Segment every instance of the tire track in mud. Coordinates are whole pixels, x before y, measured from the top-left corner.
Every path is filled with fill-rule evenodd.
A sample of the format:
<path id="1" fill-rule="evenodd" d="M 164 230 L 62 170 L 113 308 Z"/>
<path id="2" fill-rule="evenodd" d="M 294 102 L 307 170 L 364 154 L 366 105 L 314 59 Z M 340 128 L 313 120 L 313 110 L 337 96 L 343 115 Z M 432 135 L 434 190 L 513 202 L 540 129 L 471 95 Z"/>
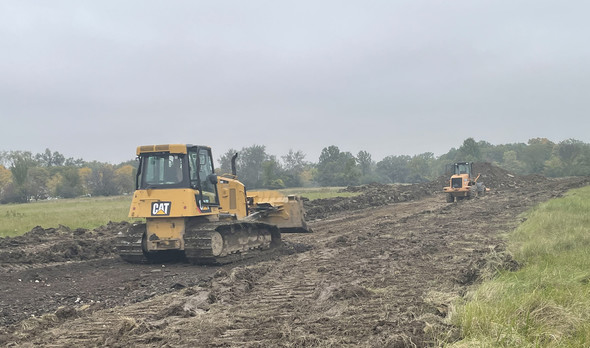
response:
<path id="1" fill-rule="evenodd" d="M 294 256 L 270 267 L 266 265 L 256 265 L 248 269 L 254 276 L 245 286 L 236 280 L 244 277 L 230 275 L 217 281 L 223 291 L 216 295 L 221 303 L 202 316 L 200 323 L 207 322 L 206 327 L 216 327 L 215 333 L 190 329 L 190 323 L 181 327 L 182 337 L 200 337 L 196 340 L 184 339 L 178 343 L 182 345 L 254 347 L 286 345 L 297 346 L 357 346 L 370 347 L 393 346 L 435 346 L 440 332 L 453 336 L 458 333 L 444 320 L 451 302 L 473 283 L 486 265 L 485 255 L 491 253 L 498 257 L 494 266 L 501 267 L 511 259 L 502 259 L 502 242 L 496 233 L 510 230 L 518 223 L 517 215 L 536 202 L 526 199 L 515 201 L 508 195 L 491 196 L 455 204 L 440 203 L 442 197 L 434 197 L 415 202 L 374 209 L 317 222 L 313 225 L 316 235 L 295 235 L 284 238 L 293 241 L 316 243 L 316 247 L 307 253 Z"/>
<path id="2" fill-rule="evenodd" d="M 315 234 L 284 234 L 285 241 L 316 244 L 316 248 L 308 252 L 284 257 L 280 260 L 239 267 L 228 272 L 224 270 L 214 278 L 210 287 L 195 289 L 196 293 L 182 292 L 161 296 L 128 306 L 96 311 L 80 318 L 68 318 L 65 323 L 36 334 L 33 341 L 38 343 L 49 342 L 55 347 L 74 346 L 93 346 L 113 343 L 144 344 L 149 341 L 160 341 L 188 346 L 224 345 L 235 346 L 255 346 L 261 344 L 276 344 L 283 339 L 304 344 L 306 340 L 317 340 L 327 318 L 323 316 L 315 317 L 309 325 L 318 333 L 311 338 L 299 329 L 300 324 L 308 321 L 308 311 L 320 311 L 326 306 L 328 315 L 342 316 L 346 310 L 342 303 L 334 307 L 325 305 L 337 297 L 345 300 L 363 295 L 363 289 L 356 285 L 350 290 L 346 285 L 334 280 L 344 274 L 333 266 L 347 259 L 347 250 L 351 247 L 345 240 L 368 226 L 376 217 L 360 212 L 312 223 Z M 390 207 L 375 209 L 380 223 L 410 216 L 426 206 L 430 208 L 445 206 L 436 200 L 397 204 L 393 214 Z M 376 298 L 365 303 L 367 315 L 360 316 L 359 320 L 376 319 L 376 310 L 382 307 L 382 302 Z M 195 327 L 204 327 L 203 332 L 195 333 Z M 340 225 L 353 223 L 345 229 L 339 229 Z M 161 331 L 178 332 L 171 336 Z M 198 298 L 206 300 L 191 305 Z"/>
<path id="3" fill-rule="evenodd" d="M 27 332 L 20 330 L 13 335 L 22 346 L 45 345 L 64 346 L 180 346 L 187 347 L 220 346 L 256 347 L 273 346 L 351 346 L 370 347 L 393 346 L 436 346 L 439 332 L 447 332 L 451 338 L 458 333 L 444 321 L 451 301 L 466 291 L 468 286 L 478 280 L 491 260 L 494 267 L 514 266 L 503 252 L 503 243 L 498 234 L 509 231 L 520 222 L 518 214 L 540 202 L 559 195 L 574 186 L 523 187 L 516 197 L 513 191 L 494 192 L 480 199 L 447 204 L 441 195 L 382 207 L 332 214 L 329 218 L 309 223 L 316 233 L 310 234 L 283 234 L 285 243 L 313 245 L 311 250 L 216 270 L 209 282 L 126 306 L 98 310 L 70 317 Z"/>
<path id="4" fill-rule="evenodd" d="M 70 312 L 73 317 L 67 319 L 65 323 L 42 332 L 42 336 L 38 338 L 33 338 L 31 347 L 40 344 L 47 347 L 86 347 L 111 346 L 116 343 L 118 337 L 124 334 L 137 333 L 143 330 L 149 330 L 160 318 L 165 316 L 173 301 L 175 301 L 178 293 L 166 296 L 162 296 L 124 307 L 120 307 L 88 313 L 80 312 Z M 146 325 L 149 320 L 150 326 Z"/>
<path id="5" fill-rule="evenodd" d="M 249 268 L 257 277 L 247 284 L 246 291 L 232 291 L 232 285 L 239 289 L 241 285 L 230 280 L 241 276 L 232 275 L 213 283 L 213 289 L 227 287 L 216 295 L 225 305 L 213 309 L 204 316 L 210 326 L 217 322 L 224 324 L 218 328 L 219 334 L 204 342 L 203 335 L 198 334 L 199 340 L 183 340 L 182 345 L 249 347 L 281 345 L 287 342 L 296 346 L 310 344 L 317 345 L 326 337 L 331 337 L 341 328 L 343 336 L 354 336 L 365 330 L 351 326 L 351 321 L 359 323 L 374 323 L 376 327 L 392 320 L 393 316 L 400 316 L 400 312 L 392 308 L 384 312 L 384 298 L 372 294 L 359 279 L 352 267 L 341 267 L 349 263 L 361 268 L 360 272 L 374 274 L 375 270 L 367 266 L 366 253 L 367 249 L 355 254 L 354 249 L 362 248 L 363 237 L 359 246 L 349 241 L 359 236 L 373 233 L 373 224 L 388 224 L 422 214 L 426 206 L 426 211 L 446 209 L 447 205 L 435 198 L 422 201 L 376 209 L 370 213 L 357 213 L 315 223 L 312 226 L 317 233 L 310 239 L 319 244 L 314 250 L 294 256 L 268 269 L 267 264 Z M 311 235 L 287 235 L 285 239 L 301 242 L 309 242 Z M 340 224 L 348 224 L 345 231 L 334 232 Z M 399 335 L 400 341 L 410 341 L 409 337 Z M 231 306 L 231 316 L 225 310 L 224 306 Z M 344 339 L 337 344 L 351 344 Z M 390 256 L 380 258 L 385 262 Z M 350 281 L 342 280 L 350 276 Z M 224 309 L 221 313 L 216 309 Z"/>

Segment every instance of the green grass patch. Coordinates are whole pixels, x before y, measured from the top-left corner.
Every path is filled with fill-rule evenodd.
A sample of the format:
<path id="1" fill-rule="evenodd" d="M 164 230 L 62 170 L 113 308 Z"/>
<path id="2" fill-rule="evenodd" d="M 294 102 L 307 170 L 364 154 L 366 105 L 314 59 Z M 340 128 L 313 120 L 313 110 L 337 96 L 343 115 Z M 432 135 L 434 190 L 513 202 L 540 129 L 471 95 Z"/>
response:
<path id="1" fill-rule="evenodd" d="M 312 188 L 299 188 L 279 189 L 280 192 L 286 195 L 298 195 L 309 199 L 310 200 L 329 198 L 338 197 L 350 197 L 357 196 L 361 194 L 361 192 L 339 192 L 345 187 L 316 187 Z"/>
<path id="2" fill-rule="evenodd" d="M 113 221 L 133 221 L 127 217 L 132 196 L 117 196 L 115 197 L 94 197 L 33 202 L 24 204 L 14 204 L 0 205 L 0 237 L 21 235 L 29 231 L 36 226 L 42 226 L 43 228 L 58 227 L 60 224 L 72 228 L 83 228 L 92 229 Z"/>
<path id="3" fill-rule="evenodd" d="M 526 214 L 527 220 L 508 236 L 508 249 L 523 267 L 515 272 L 503 271 L 494 279 L 483 283 L 467 297 L 467 301 L 457 305 L 456 311 L 451 317 L 452 322 L 461 328 L 463 340 L 448 347 L 586 347 L 590 344 L 590 186 L 568 192 L 566 196 L 543 203 Z"/>
<path id="4" fill-rule="evenodd" d="M 29 231 L 36 226 L 41 226 L 45 228 L 58 227 L 60 224 L 72 228 L 82 228 L 93 229 L 112 221 L 134 221 L 127 217 L 132 196 L 117 196 L 115 197 L 93 197 L 33 202 L 24 204 L 14 204 L 0 205 L 0 237 L 21 235 Z M 294 194 L 303 196 L 312 200 L 321 198 L 342 197 L 348 197 L 358 195 L 358 193 L 344 192 L 338 192 L 342 187 L 331 187 L 327 188 L 296 188 L 280 190 L 283 194 L 289 195 Z"/>

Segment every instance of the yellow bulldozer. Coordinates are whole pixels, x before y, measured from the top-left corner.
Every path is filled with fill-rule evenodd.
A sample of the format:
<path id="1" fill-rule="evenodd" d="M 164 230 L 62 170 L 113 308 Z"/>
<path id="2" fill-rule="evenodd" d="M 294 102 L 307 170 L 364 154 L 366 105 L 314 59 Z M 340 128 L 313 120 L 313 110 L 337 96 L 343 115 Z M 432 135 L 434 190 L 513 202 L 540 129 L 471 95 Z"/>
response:
<path id="1" fill-rule="evenodd" d="M 467 198 L 468 199 L 472 197 L 484 195 L 488 189 L 485 186 L 482 182 L 477 182 L 481 175 L 479 173 L 475 178 L 473 174 L 472 162 L 460 162 L 450 165 L 450 170 L 446 170 L 452 172 L 449 183 L 449 186 L 443 188 L 443 190 L 446 194 L 446 201 L 449 203 Z"/>
<path id="2" fill-rule="evenodd" d="M 145 219 L 145 223 L 136 223 L 118 235 L 116 244 L 117 252 L 123 260 L 133 263 L 141 263 L 180 258 L 196 264 L 222 264 L 232 262 L 280 245 L 282 232 L 311 232 L 305 222 L 302 200 L 297 196 L 285 196 L 277 191 L 267 191 L 247 192 L 244 185 L 237 180 L 235 163 L 237 154 L 232 157 L 232 173 L 220 175 L 215 174 L 211 149 L 206 146 L 183 144 L 138 146 L 137 153 L 139 163 L 136 179 L 136 186 L 128 217 Z"/>

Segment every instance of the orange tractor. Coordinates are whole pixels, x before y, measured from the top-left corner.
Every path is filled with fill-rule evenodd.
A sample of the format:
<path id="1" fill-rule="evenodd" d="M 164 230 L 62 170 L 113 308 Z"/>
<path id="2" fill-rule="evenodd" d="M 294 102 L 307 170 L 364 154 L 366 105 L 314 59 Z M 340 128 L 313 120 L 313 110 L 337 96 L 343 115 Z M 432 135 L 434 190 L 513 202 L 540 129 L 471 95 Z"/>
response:
<path id="1" fill-rule="evenodd" d="M 459 162 L 451 165 L 452 169 L 452 175 L 449 182 L 450 185 L 443 189 L 446 194 L 446 201 L 450 203 L 467 198 L 468 199 L 472 197 L 485 195 L 486 191 L 488 190 L 482 182 L 477 182 L 481 175 L 481 173 L 474 177 L 472 167 L 472 163 L 468 162 Z"/>

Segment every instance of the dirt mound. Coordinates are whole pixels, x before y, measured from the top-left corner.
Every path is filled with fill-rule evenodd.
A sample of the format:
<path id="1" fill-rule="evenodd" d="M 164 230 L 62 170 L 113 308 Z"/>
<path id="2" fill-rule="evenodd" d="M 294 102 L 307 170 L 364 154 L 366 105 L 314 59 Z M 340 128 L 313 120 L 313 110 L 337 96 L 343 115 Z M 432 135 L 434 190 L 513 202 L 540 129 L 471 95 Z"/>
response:
<path id="1" fill-rule="evenodd" d="M 516 189 L 527 186 L 542 184 L 547 182 L 550 180 L 543 176 L 535 174 L 520 176 L 486 162 L 478 162 L 473 164 L 473 170 L 475 175 L 480 174 L 479 182 L 483 182 L 487 187 L 493 190 Z"/>
<path id="2" fill-rule="evenodd" d="M 506 189 L 513 189 L 546 183 L 551 180 L 539 174 L 523 175 L 518 175 L 487 162 L 473 162 L 473 172 L 474 176 L 480 175 L 478 182 L 482 182 L 487 187 L 494 191 L 500 191 Z M 432 182 L 441 187 L 448 186 L 450 175 L 442 175 Z"/>
<path id="3" fill-rule="evenodd" d="M 88 260 L 101 258 L 107 256 L 114 255 L 114 248 L 115 236 L 121 231 L 129 227 L 129 223 L 125 222 L 114 223 L 111 222 L 94 230 L 80 229 L 73 230 L 61 225 L 57 228 L 44 228 L 38 226 L 21 236 L 0 238 L 0 263 L 13 264 L 32 264 L 58 262 Z"/>
<path id="4" fill-rule="evenodd" d="M 388 204 L 415 200 L 435 194 L 443 188 L 434 182 L 406 185 L 396 184 L 392 185 L 375 183 L 367 185 L 346 188 L 341 191 L 346 192 L 362 192 L 360 195 L 352 197 L 339 197 L 323 199 L 319 199 L 312 201 L 305 201 L 304 205 L 306 212 L 306 219 L 311 220 L 323 218 L 335 212 L 364 209 L 365 208 L 382 206 Z"/>
<path id="5" fill-rule="evenodd" d="M 340 197 L 305 201 L 306 219 L 311 220 L 324 218 L 333 213 L 343 211 L 350 211 L 400 202 L 405 202 L 420 199 L 429 196 L 442 193 L 443 188 L 449 184 L 449 176 L 443 175 L 430 182 L 406 185 L 400 184 L 380 184 L 376 183 L 359 186 L 349 186 L 341 191 L 346 192 L 360 192 L 360 195 L 353 197 Z M 486 162 L 478 162 L 473 164 L 474 175 L 481 174 L 478 182 L 482 182 L 493 192 L 525 188 L 529 188 L 536 185 L 547 185 L 550 180 L 540 175 L 530 175 L 520 176 Z"/>

